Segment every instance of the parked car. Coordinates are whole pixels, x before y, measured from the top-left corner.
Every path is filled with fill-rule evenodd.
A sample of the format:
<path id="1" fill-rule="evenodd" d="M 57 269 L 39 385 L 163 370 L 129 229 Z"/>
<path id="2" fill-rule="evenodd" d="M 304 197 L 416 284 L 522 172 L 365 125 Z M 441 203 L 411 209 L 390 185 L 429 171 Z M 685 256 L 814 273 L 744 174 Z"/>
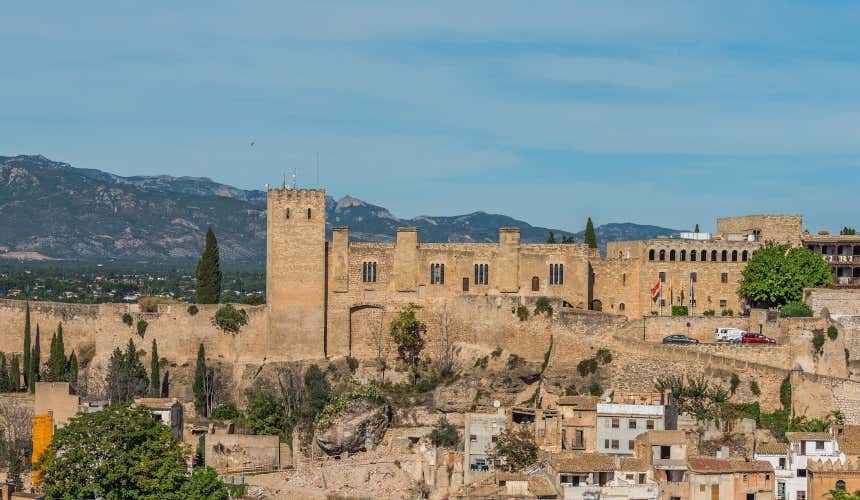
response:
<path id="1" fill-rule="evenodd" d="M 743 336 L 749 333 L 744 330 L 736 328 L 715 328 L 715 340 L 718 342 L 733 342 L 738 343 L 742 342 Z"/>
<path id="2" fill-rule="evenodd" d="M 698 340 L 691 338 L 686 335 L 680 334 L 675 334 L 664 337 L 662 341 L 663 344 L 697 344 L 700 342 Z"/>
<path id="3" fill-rule="evenodd" d="M 774 344 L 777 342 L 773 339 L 760 334 L 751 333 L 747 333 L 743 336 L 742 341 L 744 343 L 755 343 L 770 344 Z"/>

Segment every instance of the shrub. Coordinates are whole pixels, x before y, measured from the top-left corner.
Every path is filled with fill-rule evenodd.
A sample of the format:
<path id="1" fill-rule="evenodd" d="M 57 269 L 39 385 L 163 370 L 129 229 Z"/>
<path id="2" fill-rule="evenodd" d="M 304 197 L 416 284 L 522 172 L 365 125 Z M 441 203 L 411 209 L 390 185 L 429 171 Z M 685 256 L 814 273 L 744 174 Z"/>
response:
<path id="1" fill-rule="evenodd" d="M 730 316 L 728 317 L 734 316 L 734 311 L 731 309 L 725 309 L 721 311 L 721 315 L 724 316 Z"/>
<path id="2" fill-rule="evenodd" d="M 442 416 L 437 422 L 428 436 L 428 437 L 433 445 L 439 447 L 455 448 L 459 443 L 459 435 L 456 427 L 448 422 L 446 417 Z"/>
<path id="3" fill-rule="evenodd" d="M 525 361 L 524 359 L 515 354 L 511 354 L 508 359 L 506 365 L 508 369 L 515 369 L 524 365 Z"/>
<path id="4" fill-rule="evenodd" d="M 792 393 L 792 389 L 790 379 L 791 378 L 787 377 L 782 381 L 780 388 L 780 401 L 784 409 L 788 409 L 791 407 Z"/>
<path id="5" fill-rule="evenodd" d="M 671 308 L 671 312 L 672 316 L 684 316 L 688 315 L 688 307 L 686 306 L 681 305 L 679 306 L 672 306 Z"/>
<path id="6" fill-rule="evenodd" d="M 804 303 L 799 301 L 794 301 L 787 303 L 780 308 L 780 315 L 784 317 L 812 317 L 812 310 Z"/>
<path id="7" fill-rule="evenodd" d="M 838 334 L 838 330 L 834 325 L 830 325 L 827 330 L 827 334 L 829 339 L 833 341 L 837 340 Z"/>
<path id="8" fill-rule="evenodd" d="M 474 364 L 474 368 L 477 368 L 486 369 L 488 364 L 488 358 L 489 357 L 485 356 L 484 357 L 478 358 Z"/>
<path id="9" fill-rule="evenodd" d="M 589 394 L 593 396 L 601 396 L 603 391 L 601 386 L 596 382 L 593 382 L 589 387 Z"/>
<path id="10" fill-rule="evenodd" d="M 187 309 L 188 314 L 192 316 L 196 315 L 199 311 L 198 307 L 197 306 L 192 304 Z"/>
<path id="11" fill-rule="evenodd" d="M 758 397 L 761 393 L 760 388 L 756 380 L 752 380 L 750 383 L 750 389 L 753 395 Z"/>
<path id="12" fill-rule="evenodd" d="M 611 363 L 613 359 L 612 353 L 606 349 L 599 349 L 596 354 L 595 357 L 601 364 L 605 365 Z"/>
<path id="13" fill-rule="evenodd" d="M 350 372 L 354 374 L 359 366 L 359 361 L 351 356 L 347 356 L 346 359 L 347 365 L 350 370 Z"/>
<path id="14" fill-rule="evenodd" d="M 248 296 L 242 297 L 238 302 L 244 305 L 261 305 L 265 303 L 265 299 L 263 295 L 259 294 L 255 294 Z"/>
<path id="15" fill-rule="evenodd" d="M 527 307 L 523 305 L 519 305 L 516 310 L 517 317 L 518 317 L 520 321 L 525 321 L 527 320 L 529 316 L 529 312 Z"/>
<path id="16" fill-rule="evenodd" d="M 580 375 L 584 377 L 588 375 L 596 372 L 598 368 L 598 364 L 596 358 L 589 358 L 583 360 L 579 362 L 577 366 L 577 370 Z"/>
<path id="17" fill-rule="evenodd" d="M 536 302 L 534 311 L 534 315 L 545 314 L 548 316 L 552 315 L 553 309 L 546 297 L 539 297 Z"/>
<path id="18" fill-rule="evenodd" d="M 504 350 L 500 347 L 498 347 L 493 351 L 491 352 L 491 356 L 495 359 L 499 358 L 501 355 L 503 351 Z"/>
<path id="19" fill-rule="evenodd" d="M 122 316 L 122 322 L 128 326 L 132 326 L 133 324 L 133 319 L 132 315 L 128 313 L 124 313 Z"/>
<path id="20" fill-rule="evenodd" d="M 710 317 L 716 316 L 715 315 L 715 311 L 712 309 L 708 309 L 710 310 L 706 310 L 703 312 L 703 316 Z"/>
<path id="21" fill-rule="evenodd" d="M 148 326 L 148 322 L 144 319 L 140 319 L 137 323 L 137 334 L 142 338 L 144 337 L 146 330 Z"/>
<path id="22" fill-rule="evenodd" d="M 812 343 L 815 354 L 821 353 L 823 349 L 823 346 L 825 342 L 824 332 L 819 329 L 813 330 L 813 336 Z"/>
<path id="23" fill-rule="evenodd" d="M 226 404 L 220 406 L 213 410 L 211 417 L 216 420 L 235 420 L 239 418 L 240 414 L 238 410 L 234 404 Z"/>
<path id="24" fill-rule="evenodd" d="M 731 394 L 735 394 L 738 387 L 739 387 L 740 381 L 739 377 L 736 373 L 732 373 L 730 381 L 730 390 Z"/>
<path id="25" fill-rule="evenodd" d="M 241 309 L 236 309 L 232 304 L 228 304 L 218 309 L 213 320 L 214 324 L 223 330 L 232 333 L 238 333 L 241 327 L 247 324 L 247 312 Z"/>

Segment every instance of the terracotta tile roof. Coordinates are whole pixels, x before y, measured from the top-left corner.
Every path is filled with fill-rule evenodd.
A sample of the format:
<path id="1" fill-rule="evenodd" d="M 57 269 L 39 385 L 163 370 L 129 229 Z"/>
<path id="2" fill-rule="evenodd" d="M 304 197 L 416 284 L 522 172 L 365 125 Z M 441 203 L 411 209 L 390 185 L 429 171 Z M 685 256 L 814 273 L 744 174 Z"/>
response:
<path id="1" fill-rule="evenodd" d="M 767 442 L 758 444 L 756 448 L 756 453 L 766 455 L 787 455 L 788 451 L 788 445 L 783 443 L 771 442 Z"/>
<path id="2" fill-rule="evenodd" d="M 642 460 L 636 458 L 620 457 L 616 460 L 614 456 L 601 453 L 565 453 L 552 456 L 550 461 L 553 467 L 560 473 L 586 472 L 605 471 L 635 471 L 639 472 L 648 470 L 649 466 Z"/>
<path id="3" fill-rule="evenodd" d="M 708 457 L 692 457 L 688 459 L 688 466 L 690 471 L 700 473 L 724 473 L 747 472 L 773 472 L 773 467 L 769 462 L 761 461 L 748 461 L 736 459 L 720 459 Z"/>
<path id="4" fill-rule="evenodd" d="M 831 433 L 827 432 L 786 432 L 786 437 L 789 442 L 802 441 L 827 441 L 832 439 Z"/>
<path id="5" fill-rule="evenodd" d="M 541 497 L 557 497 L 558 493 L 552 486 L 548 478 L 541 476 L 533 476 L 529 478 L 528 489 L 531 494 Z"/>
<path id="6" fill-rule="evenodd" d="M 574 406 L 577 408 L 575 409 L 596 411 L 597 405 L 600 399 L 599 397 L 591 396 L 563 396 L 558 399 L 557 406 Z"/>
<path id="7" fill-rule="evenodd" d="M 843 428 L 843 434 L 837 438 L 838 443 L 841 451 L 847 453 L 855 454 L 856 453 L 860 453 L 860 425 L 845 425 Z"/>
<path id="8" fill-rule="evenodd" d="M 514 472 L 498 471 L 496 474 L 496 481 L 526 481 L 529 477 L 524 473 L 518 472 Z"/>

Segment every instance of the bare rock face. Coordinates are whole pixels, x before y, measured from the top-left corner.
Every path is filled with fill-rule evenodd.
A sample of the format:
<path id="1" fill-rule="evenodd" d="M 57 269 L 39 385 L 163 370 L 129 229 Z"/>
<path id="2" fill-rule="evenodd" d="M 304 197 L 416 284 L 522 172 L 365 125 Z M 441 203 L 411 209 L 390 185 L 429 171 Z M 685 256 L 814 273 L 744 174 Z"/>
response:
<path id="1" fill-rule="evenodd" d="M 331 426 L 324 431 L 318 432 L 315 439 L 320 449 L 328 455 L 338 455 L 345 452 L 354 453 L 364 449 L 367 437 L 375 443 L 381 440 L 389 424 L 389 412 L 387 407 L 375 404 L 366 400 L 353 400 L 346 411 L 334 418 Z"/>

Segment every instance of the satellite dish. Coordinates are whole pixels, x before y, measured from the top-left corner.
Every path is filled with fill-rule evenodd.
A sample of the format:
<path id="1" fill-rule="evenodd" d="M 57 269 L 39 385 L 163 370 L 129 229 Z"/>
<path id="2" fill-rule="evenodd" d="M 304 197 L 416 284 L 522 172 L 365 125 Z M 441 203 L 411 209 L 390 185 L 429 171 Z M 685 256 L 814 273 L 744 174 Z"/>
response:
<path id="1" fill-rule="evenodd" d="M 500 401 L 498 400 L 494 400 L 493 404 L 494 408 L 499 408 L 500 406 Z"/>

